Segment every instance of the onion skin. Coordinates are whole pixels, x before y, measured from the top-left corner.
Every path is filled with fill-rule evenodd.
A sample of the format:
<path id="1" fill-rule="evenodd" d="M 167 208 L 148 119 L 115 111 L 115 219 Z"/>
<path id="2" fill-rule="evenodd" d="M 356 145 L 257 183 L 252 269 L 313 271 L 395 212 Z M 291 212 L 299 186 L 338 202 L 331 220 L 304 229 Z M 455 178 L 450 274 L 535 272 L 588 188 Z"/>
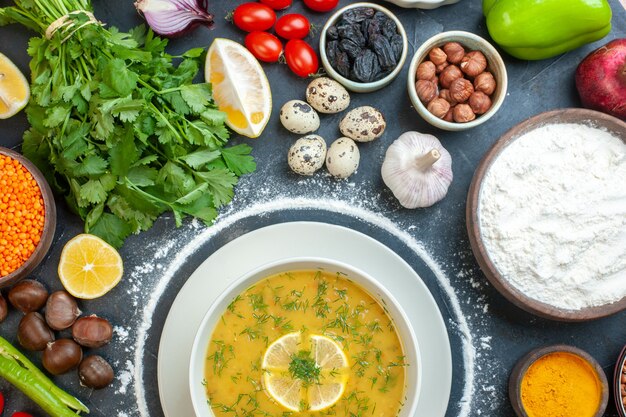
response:
<path id="1" fill-rule="evenodd" d="M 208 7 L 207 0 L 137 0 L 134 4 L 139 13 L 144 17 L 152 30 L 157 34 L 164 37 L 172 38 L 182 36 L 201 24 L 210 28 L 214 25 L 213 15 L 208 12 Z"/>
<path id="2" fill-rule="evenodd" d="M 626 39 L 616 39 L 594 51 L 584 58 L 577 68 L 575 77 L 577 89 L 584 107 L 600 111 L 622 119 L 626 121 Z"/>

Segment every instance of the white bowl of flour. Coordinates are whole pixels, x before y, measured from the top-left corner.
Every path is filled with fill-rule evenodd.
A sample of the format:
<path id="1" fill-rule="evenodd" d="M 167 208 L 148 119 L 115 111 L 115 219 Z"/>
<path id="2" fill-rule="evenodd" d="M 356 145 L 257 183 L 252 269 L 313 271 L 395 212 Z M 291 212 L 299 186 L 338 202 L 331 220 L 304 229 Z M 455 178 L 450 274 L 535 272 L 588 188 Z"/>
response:
<path id="1" fill-rule="evenodd" d="M 467 224 L 473 251 L 485 275 L 503 295 L 518 306 L 541 316 L 558 320 L 577 321 L 599 318 L 626 309 L 626 123 L 601 113 L 580 109 L 567 109 L 543 113 L 518 125 L 504 135 L 484 157 L 475 174 L 468 197 Z"/>

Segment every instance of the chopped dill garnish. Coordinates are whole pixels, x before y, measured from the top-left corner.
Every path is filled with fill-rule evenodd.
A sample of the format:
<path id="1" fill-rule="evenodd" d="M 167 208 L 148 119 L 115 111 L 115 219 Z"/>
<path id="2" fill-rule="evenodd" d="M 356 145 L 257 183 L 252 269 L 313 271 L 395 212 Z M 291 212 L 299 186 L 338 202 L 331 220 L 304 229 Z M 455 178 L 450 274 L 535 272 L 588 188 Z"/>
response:
<path id="1" fill-rule="evenodd" d="M 292 378 L 301 380 L 304 386 L 308 386 L 315 382 L 319 381 L 321 369 L 315 362 L 311 355 L 311 351 L 300 351 L 296 354 L 292 355 L 290 364 L 289 365 L 289 371 L 292 377 Z"/>
<path id="2" fill-rule="evenodd" d="M 255 293 L 253 294 L 249 294 L 248 297 L 250 301 L 250 305 L 251 305 L 254 311 L 263 310 L 267 309 L 268 305 L 264 303 L 263 295 L 260 293 Z"/>
<path id="3" fill-rule="evenodd" d="M 220 340 L 214 340 L 213 342 L 217 347 L 213 353 L 207 357 L 207 360 L 213 362 L 212 366 L 214 374 L 221 376 L 222 371 L 226 368 L 227 364 L 235 357 L 234 350 L 234 346 L 227 344 Z"/>

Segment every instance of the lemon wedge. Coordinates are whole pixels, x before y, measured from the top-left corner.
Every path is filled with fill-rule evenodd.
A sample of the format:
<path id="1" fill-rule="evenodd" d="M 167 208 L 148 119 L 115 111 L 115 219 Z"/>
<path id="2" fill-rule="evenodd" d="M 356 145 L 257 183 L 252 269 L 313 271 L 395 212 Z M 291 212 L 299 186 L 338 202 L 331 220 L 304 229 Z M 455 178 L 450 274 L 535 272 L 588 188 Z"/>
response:
<path id="1" fill-rule="evenodd" d="M 6 119 L 14 115 L 26 106 L 30 97 L 30 90 L 28 82 L 15 64 L 6 56 L 0 53 L 0 119 Z"/>
<path id="2" fill-rule="evenodd" d="M 237 133 L 252 138 L 259 137 L 270 119 L 272 104 L 270 85 L 261 66 L 254 56 L 243 46 L 231 40 L 218 38 L 213 41 L 207 53 L 205 68 L 205 75 L 206 81 L 212 84 L 214 99 L 220 110 L 227 114 L 226 124 Z"/>
<path id="3" fill-rule="evenodd" d="M 320 411 L 331 407 L 343 396 L 348 378 L 349 367 L 348 360 L 340 345 L 330 338 L 320 335 L 312 335 L 306 336 L 299 332 L 294 332 L 283 336 L 272 343 L 265 352 L 262 364 L 264 372 L 263 379 L 264 387 L 271 398 L 288 410 L 297 412 L 302 411 Z"/>
<path id="4" fill-rule="evenodd" d="M 118 284 L 123 274 L 123 264 L 119 253 L 111 246 L 99 237 L 89 234 L 80 234 L 69 241 L 64 247 L 62 251 L 58 269 L 58 273 L 61 281 L 66 290 L 75 297 L 83 299 L 92 299 L 102 296 Z"/>

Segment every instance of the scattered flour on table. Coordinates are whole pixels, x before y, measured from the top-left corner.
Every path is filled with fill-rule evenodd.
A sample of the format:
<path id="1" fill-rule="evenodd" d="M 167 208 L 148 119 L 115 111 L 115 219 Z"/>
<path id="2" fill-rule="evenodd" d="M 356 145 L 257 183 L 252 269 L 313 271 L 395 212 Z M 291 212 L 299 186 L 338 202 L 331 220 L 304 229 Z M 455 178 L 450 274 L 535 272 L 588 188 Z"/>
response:
<path id="1" fill-rule="evenodd" d="M 248 217 L 268 215 L 279 210 L 325 210 L 354 217 L 386 231 L 397 238 L 423 260 L 436 276 L 446 302 L 439 308 L 448 310 L 448 332 L 460 339 L 460 357 L 452 354 L 458 367 L 460 359 L 462 376 L 455 373 L 454 386 L 462 386 L 461 398 L 451 399 L 449 409 L 458 417 L 488 414 L 506 400 L 500 390 L 492 390 L 494 369 L 501 367 L 497 359 L 490 356 L 491 337 L 485 335 L 488 318 L 484 315 L 488 308 L 484 296 L 476 296 L 476 292 L 484 287 L 479 278 L 469 250 L 452 256 L 461 262 L 461 270 L 456 272 L 457 264 L 447 264 L 432 258 L 424 244 L 415 238 L 420 233 L 416 225 L 392 221 L 395 210 L 381 214 L 381 195 L 363 190 L 381 188 L 372 184 L 356 184 L 352 182 L 330 180 L 320 176 L 295 180 L 297 196 L 293 193 L 295 182 L 252 187 L 246 177 L 242 177 L 234 200 L 210 228 L 196 220 L 188 221 L 180 228 L 166 232 L 165 236 L 141 249 L 143 264 L 130 266 L 128 295 L 133 308 L 131 321 L 124 327 L 115 327 L 116 339 L 131 360 L 114 364 L 117 374 L 114 389 L 124 399 L 122 408 L 117 411 L 117 417 L 141 416 L 150 417 L 152 407 L 146 394 L 144 361 L 146 342 L 152 326 L 152 318 L 168 285 L 191 255 L 205 243 L 238 221 Z M 453 287 L 451 281 L 471 282 L 470 288 L 460 290 Z M 128 392 L 134 392 L 134 402 L 127 404 Z"/>
<path id="2" fill-rule="evenodd" d="M 479 201 L 480 227 L 489 256 L 500 273 L 519 290 L 532 298 L 557 307 L 573 310 L 615 302 L 626 296 L 626 145 L 618 138 L 603 130 L 579 124 L 554 124 L 541 127 L 523 135 L 506 147 L 488 170 L 482 186 Z"/>

